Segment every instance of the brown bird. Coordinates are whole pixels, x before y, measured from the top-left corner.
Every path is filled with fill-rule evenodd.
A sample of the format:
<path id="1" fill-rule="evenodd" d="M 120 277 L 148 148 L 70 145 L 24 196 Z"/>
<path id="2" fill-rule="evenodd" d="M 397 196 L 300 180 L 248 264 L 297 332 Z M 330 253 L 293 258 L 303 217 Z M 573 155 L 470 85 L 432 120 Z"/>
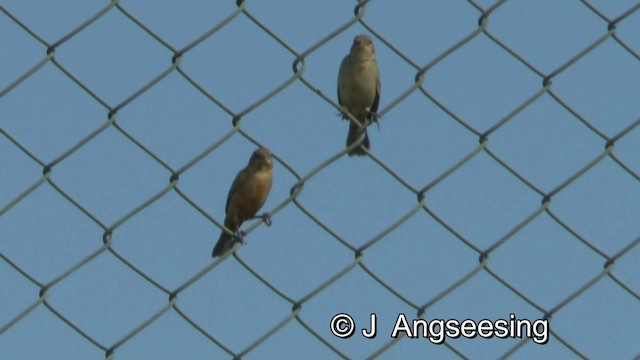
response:
<path id="1" fill-rule="evenodd" d="M 367 149 L 371 148 L 365 125 L 371 120 L 376 121 L 375 114 L 378 108 L 381 86 L 379 72 L 375 57 L 375 49 L 371 38 L 366 35 L 357 35 L 354 40 L 349 54 L 344 57 L 340 67 L 338 79 L 338 102 L 343 108 L 343 119 L 349 119 L 345 114 L 345 110 L 352 114 L 364 127 L 359 126 L 351 120 L 346 145 L 351 146 L 364 132 L 365 136 L 362 145 Z M 362 156 L 367 154 L 361 147 L 357 147 L 349 152 L 349 156 L 357 155 Z"/>
<path id="2" fill-rule="evenodd" d="M 272 185 L 272 171 L 273 167 L 272 154 L 269 149 L 263 147 L 254 151 L 247 166 L 238 173 L 232 185 L 227 198 L 225 209 L 226 216 L 224 223 L 225 227 L 234 233 L 234 237 L 223 230 L 212 252 L 212 257 L 221 256 L 234 246 L 236 239 L 243 240 L 244 233 L 238 230 L 244 221 L 261 217 L 269 227 L 271 223 L 268 213 L 259 216 L 255 216 L 266 200 Z"/>

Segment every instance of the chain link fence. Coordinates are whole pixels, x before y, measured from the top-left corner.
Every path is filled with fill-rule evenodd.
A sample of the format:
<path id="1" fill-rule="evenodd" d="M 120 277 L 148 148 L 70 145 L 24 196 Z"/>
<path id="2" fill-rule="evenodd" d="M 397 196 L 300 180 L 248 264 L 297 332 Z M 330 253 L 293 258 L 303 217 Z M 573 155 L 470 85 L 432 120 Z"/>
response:
<path id="1" fill-rule="evenodd" d="M 18 154 L 42 170 L 42 176 L 24 185 L 0 205 L 0 220 L 6 218 L 39 189 L 48 188 L 91 221 L 102 233 L 102 243 L 95 242 L 91 252 L 56 274 L 35 274 L 0 248 L 0 262 L 10 267 L 21 283 L 28 282 L 39 290 L 19 311 L 12 311 L 0 318 L 0 334 L 7 335 L 36 312 L 43 309 L 80 336 L 83 341 L 112 359 L 124 345 L 137 341 L 151 324 L 176 316 L 195 333 L 199 333 L 218 349 L 235 358 L 249 356 L 285 328 L 295 324 L 298 331 L 305 331 L 330 354 L 340 358 L 354 358 L 354 353 L 344 349 L 328 331 L 329 317 L 321 328 L 304 319 L 313 298 L 350 276 L 366 276 L 418 318 L 425 318 L 464 284 L 484 276 L 534 309 L 537 317 L 551 320 L 550 341 L 562 348 L 561 354 L 571 353 L 580 358 L 591 358 L 590 353 L 574 343 L 569 335 L 553 326 L 555 318 L 567 307 L 603 281 L 621 291 L 623 297 L 632 299 L 629 312 L 638 314 L 640 295 L 638 287 L 616 274 L 617 264 L 640 248 L 640 236 L 636 225 L 634 238 L 617 240 L 615 250 L 603 249 L 599 242 L 584 235 L 553 207 L 554 200 L 601 163 L 609 160 L 635 188 L 640 188 L 640 175 L 637 164 L 616 152 L 616 145 L 640 132 L 640 114 L 613 133 L 604 130 L 573 106 L 554 88 L 554 81 L 606 44 L 613 44 L 640 68 L 640 52 L 615 31 L 629 19 L 639 16 L 640 3 L 630 6 L 613 18 L 588 1 L 576 1 L 581 9 L 600 19 L 600 36 L 548 72 L 543 70 L 493 32 L 490 24 L 501 9 L 513 1 L 503 0 L 484 6 L 478 1 L 467 1 L 465 5 L 477 14 L 477 21 L 472 30 L 425 63 L 412 58 L 368 21 L 370 14 L 376 11 L 376 2 L 361 1 L 340 26 L 305 48 L 296 48 L 252 11 L 253 2 L 238 0 L 235 7 L 183 47 L 178 48 L 137 17 L 124 1 L 111 1 L 76 27 L 53 41 L 47 40 L 7 6 L 0 6 L 2 21 L 12 23 L 40 47 L 44 55 L 19 76 L 1 81 L 0 102 L 4 102 L 26 82 L 52 64 L 58 74 L 72 81 L 77 89 L 90 97 L 107 116 L 105 120 L 89 129 L 85 136 L 56 154 L 47 154 L 47 160 L 32 150 L 21 137 L 7 130 L 12 119 L 0 119 L 0 137 Z M 222 225 L 220 213 L 213 214 L 181 187 L 181 180 L 227 143 L 238 139 L 273 149 L 277 167 L 289 175 L 288 196 L 269 209 L 275 225 L 293 211 L 312 223 L 343 253 L 353 258 L 336 260 L 329 273 L 301 297 L 277 285 L 239 252 L 222 259 L 216 259 L 173 286 L 159 280 L 118 250 L 114 243 L 120 229 L 164 199 L 177 194 L 181 203 L 206 222 L 212 247 Z M 395 61 L 412 68 L 412 83 L 393 99 L 384 91 L 385 69 L 382 63 L 383 99 L 379 112 L 382 128 L 367 158 L 349 160 L 369 163 L 393 178 L 415 202 L 399 216 L 388 220 L 376 234 L 359 245 L 334 228 L 300 199 L 308 184 L 346 157 L 347 150 L 340 148 L 303 171 L 288 160 L 289 153 L 280 151 L 275 144 L 262 142 L 256 131 L 248 130 L 243 120 L 271 102 L 289 88 L 302 85 L 310 90 L 306 96 L 315 98 L 336 113 L 340 110 L 334 95 L 324 92 L 304 73 L 315 66 L 334 66 L 341 59 L 332 59 L 331 65 L 307 63 L 307 59 L 321 51 L 353 26 L 361 26 L 373 36 L 378 52 L 389 52 Z M 533 93 L 486 127 L 480 128 L 442 100 L 427 84 L 431 71 L 478 38 L 496 47 L 512 62 L 526 68 L 539 84 Z M 544 189 L 491 147 L 492 136 L 544 98 L 550 99 L 571 114 L 574 121 L 597 138 L 602 149 L 550 189 Z M 130 23 L 137 34 L 153 40 L 171 54 L 169 65 L 142 86 L 127 94 L 118 102 L 109 101 L 65 65 L 58 55 L 65 51 L 65 45 L 107 16 L 120 17 Z M 201 44 L 221 36 L 230 36 L 223 30 L 238 21 L 248 21 L 281 47 L 291 60 L 292 73 L 246 106 L 239 107 L 210 92 L 204 82 L 181 66 Z M 65 162 L 110 129 L 143 157 L 156 163 L 167 182 L 162 188 L 110 221 L 55 181 L 55 175 L 70 168 L 61 168 Z M 170 76 L 177 76 L 207 99 L 207 105 L 225 113 L 232 127 L 212 140 L 196 155 L 174 166 L 128 129 L 126 123 L 118 121 L 118 116 Z M 488 156 L 492 164 L 503 169 L 533 196 L 536 205 L 521 220 L 487 245 L 479 245 L 472 234 L 464 234 L 429 202 L 435 188 L 482 156 Z M 602 269 L 578 285 L 571 284 L 569 293 L 550 306 L 542 304 L 532 295 L 492 266 L 493 257 L 519 234 L 543 217 L 562 228 L 591 257 L 597 258 Z M 62 285 L 78 272 L 105 256 L 125 266 L 129 276 L 138 278 L 155 289 L 155 296 L 163 302 L 141 321 L 131 322 L 117 340 L 108 342 L 73 319 L 48 299 L 51 294 L 64 292 Z M 417 300 L 384 277 L 384 269 L 373 269 L 366 261 L 368 252 L 410 222 L 424 217 L 430 219 L 478 260 L 434 296 Z M 233 261 L 290 307 L 291 311 L 278 314 L 280 320 L 243 346 L 231 345 L 220 336 L 221 329 L 213 331 L 183 308 L 181 298 L 189 290 L 228 263 Z M 466 153 L 428 181 L 416 182 L 377 155 L 378 141 L 393 126 L 393 110 L 415 95 L 436 107 L 475 143 Z M 400 344 L 413 341 L 402 336 L 369 343 L 361 352 L 371 359 L 388 354 Z M 480 354 L 470 353 L 453 340 L 441 346 L 450 357 L 475 358 Z M 517 355 L 531 339 L 513 341 L 499 356 L 505 358 Z M 257 231 L 266 231 L 260 220 L 245 227 L 250 245 Z M 244 165 L 234 164 L 222 170 L 231 177 Z M 629 346 L 624 353 L 640 354 L 638 342 Z M 12 296 L 12 287 L 5 282 L 2 286 L 5 296 Z M 16 169 L 5 169 L 4 183 Z M 238 301 L 231 294 L 220 295 L 230 302 Z M 1 241 L 8 241 L 12 234 L 4 230 Z M 629 266 L 638 276 L 640 267 L 636 263 Z M 29 219 L 31 226 L 38 228 L 37 219 Z M 210 190 L 225 195 L 227 189 Z M 621 329 L 634 334 L 638 328 Z M 459 257 L 452 253 L 450 261 L 458 261 Z M 346 54 L 349 44 L 340 45 Z M 211 247 L 200 250 L 209 255 Z M 190 241 L 189 233 L 181 241 Z M 637 201 L 633 194 L 627 201 Z M 234 334 L 243 340 L 245 334 Z"/>

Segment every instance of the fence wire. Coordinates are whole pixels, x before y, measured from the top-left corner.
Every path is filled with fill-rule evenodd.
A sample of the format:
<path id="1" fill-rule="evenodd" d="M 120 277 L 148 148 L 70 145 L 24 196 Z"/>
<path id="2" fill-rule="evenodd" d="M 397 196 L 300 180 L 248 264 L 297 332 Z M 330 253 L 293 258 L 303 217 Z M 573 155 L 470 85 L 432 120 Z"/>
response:
<path id="1" fill-rule="evenodd" d="M 640 174 L 615 153 L 615 144 L 640 126 L 640 117 L 630 123 L 621 132 L 608 136 L 554 91 L 553 80 L 583 58 L 587 57 L 605 41 L 612 39 L 640 66 L 640 54 L 615 32 L 617 27 L 640 9 L 640 3 L 634 5 L 615 18 L 610 18 L 587 0 L 578 3 L 608 24 L 600 37 L 582 49 L 564 63 L 549 72 L 541 70 L 491 32 L 489 24 L 495 11 L 509 1 L 498 1 L 486 8 L 475 1 L 467 0 L 468 5 L 477 11 L 478 19 L 475 29 L 426 64 L 420 64 L 404 53 L 367 22 L 365 11 L 370 4 L 366 1 L 357 2 L 350 20 L 305 50 L 296 49 L 252 13 L 251 2 L 238 0 L 236 9 L 184 47 L 176 48 L 129 12 L 124 2 L 112 1 L 72 30 L 53 42 L 48 42 L 6 7 L 0 5 L 2 16 L 9 19 L 40 44 L 45 54 L 26 71 L 0 90 L 0 100 L 50 63 L 107 111 L 107 119 L 87 135 L 48 162 L 37 156 L 14 135 L 0 126 L 0 134 L 42 169 L 42 176 L 30 184 L 26 184 L 20 194 L 5 204 L 0 204 L 0 217 L 6 214 L 40 187 L 50 187 L 103 230 L 103 245 L 47 282 L 43 282 L 0 251 L 0 259 L 24 279 L 39 288 L 39 295 L 6 323 L 0 325 L 0 335 L 12 329 L 35 310 L 43 307 L 111 359 L 123 344 L 134 341 L 141 331 L 171 311 L 233 358 L 243 358 L 289 323 L 297 323 L 338 357 L 347 359 L 353 356 L 335 346 L 325 334 L 325 329 L 318 329 L 304 321 L 305 304 L 328 287 L 346 275 L 359 269 L 395 297 L 415 310 L 418 317 L 424 317 L 425 313 L 466 282 L 482 273 L 487 274 L 519 298 L 539 311 L 540 318 L 552 319 L 568 305 L 598 283 L 608 279 L 639 303 L 640 292 L 614 275 L 615 263 L 640 244 L 640 235 L 616 253 L 608 253 L 571 227 L 568 222 L 550 208 L 552 200 L 604 159 L 609 158 L 640 185 Z M 414 83 L 395 99 L 387 99 L 386 106 L 377 113 L 382 118 L 411 95 L 421 94 L 479 140 L 477 146 L 430 182 L 416 185 L 404 178 L 375 154 L 375 148 L 363 161 L 370 161 L 392 177 L 416 198 L 415 205 L 397 219 L 390 219 L 390 224 L 377 235 L 358 247 L 352 244 L 300 202 L 297 196 L 304 192 L 304 185 L 336 161 L 346 156 L 347 149 L 337 152 L 305 173 L 297 171 L 281 154 L 275 153 L 276 161 L 296 178 L 290 189 L 290 196 L 270 211 L 276 222 L 278 213 L 286 208 L 295 209 L 315 223 L 346 250 L 354 254 L 353 261 L 342 264 L 341 269 L 304 296 L 297 298 L 278 288 L 237 253 L 212 262 L 176 288 L 168 288 L 142 270 L 112 247 L 112 237 L 122 225 L 160 199 L 173 192 L 209 221 L 220 228 L 223 222 L 208 213 L 180 188 L 180 177 L 231 138 L 242 137 L 255 144 L 265 146 L 243 129 L 242 118 L 266 103 L 294 83 L 302 83 L 325 102 L 339 110 L 335 97 L 325 94 L 305 77 L 305 59 L 356 23 L 360 24 L 373 36 L 378 48 L 385 47 L 397 55 L 397 61 L 404 62 L 414 69 Z M 171 174 L 169 184 L 112 223 L 107 223 L 60 187 L 50 176 L 57 166 L 109 128 L 114 129 L 139 150 Z M 424 81 L 432 68 L 479 36 L 488 39 L 540 79 L 540 88 L 487 129 L 477 129 L 444 104 L 425 86 Z M 550 191 L 542 190 L 489 148 L 491 136 L 517 115 L 547 94 L 601 140 L 603 148 L 600 153 Z M 117 122 L 118 113 L 171 74 L 178 74 L 212 103 L 233 118 L 233 128 L 179 168 L 172 167 Z M 248 19 L 274 40 L 294 58 L 291 75 L 251 104 L 237 111 L 206 90 L 196 77 L 181 68 L 181 61 L 204 41 L 217 35 L 220 30 L 241 18 Z M 56 52 L 69 41 L 107 14 L 116 14 L 125 18 L 172 54 L 170 65 L 142 87 L 124 97 L 120 103 L 112 104 L 102 98 L 56 58 Z M 47 300 L 47 296 L 70 276 L 105 252 L 126 266 L 134 274 L 164 293 L 168 301 L 141 323 L 132 324 L 131 330 L 114 343 L 104 343 L 67 317 Z M 540 205 L 515 226 L 486 248 L 480 248 L 445 221 L 441 215 L 429 206 L 429 196 L 432 189 L 481 154 L 485 154 L 538 196 Z M 417 303 L 380 277 L 362 261 L 368 249 L 420 212 L 429 216 L 478 256 L 479 261 L 473 268 L 435 297 Z M 546 215 L 602 260 L 602 270 L 554 306 L 545 307 L 494 271 L 491 266 L 491 255 L 535 219 Z M 214 271 L 224 261 L 237 261 L 245 270 L 291 306 L 291 312 L 283 316 L 282 320 L 242 349 L 234 349 L 206 330 L 197 319 L 189 316 L 180 306 L 180 295 L 208 273 Z M 564 334 L 552 329 L 552 337 L 579 358 L 589 358 L 588 354 L 566 339 Z M 369 358 L 377 357 L 406 338 L 399 337 L 370 352 Z M 444 346 L 460 358 L 475 357 L 458 348 L 455 343 L 446 342 Z M 531 339 L 522 339 L 504 353 L 502 359 L 518 352 Z M 262 223 L 256 222 L 247 229 L 248 234 Z"/>

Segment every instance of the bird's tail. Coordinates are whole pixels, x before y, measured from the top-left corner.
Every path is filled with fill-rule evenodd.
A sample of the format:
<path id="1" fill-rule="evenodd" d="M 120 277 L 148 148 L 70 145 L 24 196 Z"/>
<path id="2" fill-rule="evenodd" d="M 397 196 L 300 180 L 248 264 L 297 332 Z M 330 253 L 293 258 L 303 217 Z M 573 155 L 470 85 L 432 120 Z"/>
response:
<path id="1" fill-rule="evenodd" d="M 346 146 L 348 147 L 358 140 L 358 139 L 364 131 L 365 136 L 362 142 L 362 146 L 367 149 L 370 149 L 370 143 L 366 128 L 366 127 L 361 129 L 358 125 L 353 122 L 350 122 L 349 132 L 347 137 Z M 361 148 L 363 147 L 358 146 L 351 150 L 348 154 L 350 156 L 363 156 L 367 153 Z"/>
<path id="2" fill-rule="evenodd" d="M 222 231 L 222 232 L 212 252 L 212 257 L 217 257 L 222 255 L 230 249 L 234 244 L 233 237 L 226 232 L 227 231 Z"/>

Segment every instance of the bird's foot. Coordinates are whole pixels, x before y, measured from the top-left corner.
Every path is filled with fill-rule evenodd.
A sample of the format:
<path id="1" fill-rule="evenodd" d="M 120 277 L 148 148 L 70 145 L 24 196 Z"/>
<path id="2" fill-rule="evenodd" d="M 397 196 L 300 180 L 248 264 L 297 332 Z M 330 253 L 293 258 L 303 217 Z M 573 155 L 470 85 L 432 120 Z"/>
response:
<path id="1" fill-rule="evenodd" d="M 345 106 L 341 106 L 341 111 L 337 114 L 342 117 L 343 120 L 349 120 L 349 111 L 347 107 Z"/>
<path id="2" fill-rule="evenodd" d="M 246 235 L 245 231 L 237 230 L 238 231 L 234 232 L 234 240 L 239 242 L 243 245 L 247 244 L 244 238 Z"/>
<path id="3" fill-rule="evenodd" d="M 375 112 L 369 111 L 367 117 L 368 121 L 371 122 L 375 123 L 377 126 L 379 132 L 380 130 L 379 115 Z"/>
<path id="4" fill-rule="evenodd" d="M 269 213 L 266 212 L 260 215 L 256 216 L 256 218 L 261 218 L 265 223 L 268 227 L 272 225 L 272 223 L 271 218 Z"/>

